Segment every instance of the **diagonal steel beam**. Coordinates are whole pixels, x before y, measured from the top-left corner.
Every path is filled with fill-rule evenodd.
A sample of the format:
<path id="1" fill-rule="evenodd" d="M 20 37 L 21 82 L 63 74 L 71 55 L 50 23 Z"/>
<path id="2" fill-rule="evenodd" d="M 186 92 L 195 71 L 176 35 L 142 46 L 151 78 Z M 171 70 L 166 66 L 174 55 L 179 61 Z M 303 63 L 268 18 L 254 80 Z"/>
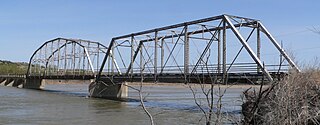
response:
<path id="1" fill-rule="evenodd" d="M 162 69 L 161 69 L 160 73 L 161 75 L 163 71 L 165 66 L 166 66 L 167 63 L 169 59 L 173 53 L 174 50 L 181 37 L 181 35 L 179 35 L 174 45 L 167 58 Z M 184 32 L 186 28 L 187 27 L 184 27 L 181 32 L 180 34 L 184 33 Z M 173 56 L 173 58 L 174 58 L 174 57 Z"/>
<path id="2" fill-rule="evenodd" d="M 292 68 L 299 72 L 300 72 L 300 69 L 298 67 L 292 60 L 284 50 L 278 43 L 275 39 L 265 27 L 262 23 L 258 21 L 259 26 L 266 35 L 271 41 L 278 50 L 279 52 L 280 50 L 281 55 L 285 57 L 285 58 L 288 62 Z"/>
<path id="3" fill-rule="evenodd" d="M 138 54 L 139 50 L 140 50 L 143 43 L 143 42 L 140 41 L 138 46 L 135 52 L 134 53 L 132 61 L 136 61 L 135 60 Z M 130 71 L 133 66 L 133 63 L 129 63 L 131 64 L 128 66 L 127 72 L 126 70 L 126 75 L 128 75 Z"/>
<path id="4" fill-rule="evenodd" d="M 227 73 L 229 71 L 231 67 L 234 63 L 240 54 L 244 47 L 243 45 L 239 50 L 238 52 L 231 63 L 227 70 Z M 256 28 L 253 28 L 253 29 L 250 33 L 246 40 L 247 43 L 248 41 Z M 256 56 L 260 59 L 258 55 Z"/>
<path id="5" fill-rule="evenodd" d="M 205 48 L 199 58 L 196 64 L 192 70 L 190 74 L 191 74 L 196 70 L 198 66 L 201 61 L 204 61 L 203 58 L 211 46 L 211 45 L 213 42 L 216 35 L 215 34 L 219 31 L 216 31 L 210 40 L 207 44 Z"/>
<path id="6" fill-rule="evenodd" d="M 175 57 L 172 57 L 173 61 L 178 67 L 181 72 L 182 72 L 182 70 L 179 66 L 179 65 L 176 59 L 174 58 L 177 56 L 173 56 Z M 165 41 L 164 44 L 165 45 L 167 50 L 170 52 L 171 52 L 169 47 L 167 43 Z M 162 74 L 162 71 L 165 66 L 166 65 L 162 65 L 161 70 L 160 74 L 161 72 Z"/>
<path id="7" fill-rule="evenodd" d="M 111 51 L 111 47 L 112 48 L 114 43 L 114 39 L 112 39 L 109 45 L 109 47 L 106 53 L 103 61 L 102 62 L 98 75 L 96 76 L 96 80 L 99 80 L 104 68 L 106 62 L 108 57 L 109 57 Z"/>
<path id="8" fill-rule="evenodd" d="M 95 72 L 92 61 L 91 60 L 90 56 L 88 52 L 87 48 L 83 47 L 85 53 L 88 59 L 90 65 L 91 71 L 92 69 L 93 74 L 95 74 Z"/>
<path id="9" fill-rule="evenodd" d="M 120 76 L 122 74 L 119 66 L 117 63 L 112 50 L 110 52 L 110 56 L 112 60 L 111 62 L 115 65 L 115 67 L 119 74 Z"/>
<path id="10" fill-rule="evenodd" d="M 267 77 L 269 81 L 273 81 L 273 79 L 269 73 L 266 68 L 264 68 L 262 63 L 255 53 L 254 52 L 250 47 L 243 37 L 240 33 L 235 27 L 230 20 L 228 16 L 224 15 L 223 16 L 224 20 L 226 21 L 231 28 L 231 29 L 234 33 L 241 43 L 245 48 L 256 63 L 258 64 L 259 68 L 261 68 L 263 72 Z"/>

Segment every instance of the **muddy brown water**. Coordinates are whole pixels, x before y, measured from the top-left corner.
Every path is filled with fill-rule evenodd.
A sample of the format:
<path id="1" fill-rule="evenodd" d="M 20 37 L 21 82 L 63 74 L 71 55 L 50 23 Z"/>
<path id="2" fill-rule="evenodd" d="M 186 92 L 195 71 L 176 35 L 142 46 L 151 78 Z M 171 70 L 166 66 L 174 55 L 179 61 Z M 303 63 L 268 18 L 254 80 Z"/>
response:
<path id="1" fill-rule="evenodd" d="M 134 125 L 149 124 L 149 119 L 141 108 L 140 105 L 138 94 L 135 90 L 129 89 L 129 98 L 125 101 L 119 101 L 103 99 L 87 98 L 88 84 L 46 84 L 44 90 L 36 90 L 22 89 L 10 87 L 0 86 L 0 124 L 7 125 L 83 125 L 90 125 L 94 124 L 99 125 Z M 146 96 L 146 101 L 145 103 L 148 109 L 154 117 L 155 123 L 158 125 L 169 125 L 192 124 L 199 124 L 199 121 L 203 116 L 199 109 L 194 102 L 193 96 L 189 88 L 185 85 L 170 85 L 162 84 L 160 85 L 146 85 L 142 88 Z M 240 96 L 243 90 L 251 86 L 235 86 L 227 89 L 223 99 L 223 112 L 240 116 L 241 105 L 242 103 Z M 205 98 L 198 87 L 196 97 L 205 102 Z M 134 88 L 139 86 L 133 85 Z"/>

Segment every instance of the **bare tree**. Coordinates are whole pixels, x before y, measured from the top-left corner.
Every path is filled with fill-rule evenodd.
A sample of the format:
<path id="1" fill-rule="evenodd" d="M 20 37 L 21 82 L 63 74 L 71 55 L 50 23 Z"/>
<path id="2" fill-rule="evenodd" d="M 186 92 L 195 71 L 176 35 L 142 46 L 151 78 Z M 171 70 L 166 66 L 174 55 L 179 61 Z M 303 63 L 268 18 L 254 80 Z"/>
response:
<path id="1" fill-rule="evenodd" d="M 139 97 L 141 105 L 146 114 L 148 115 L 151 125 L 154 125 L 154 121 L 152 116 L 150 112 L 149 112 L 144 104 L 144 100 L 142 91 L 143 87 L 144 76 L 143 73 L 141 75 L 141 79 L 139 89 Z M 144 66 L 142 67 L 142 73 L 144 71 L 144 68 L 146 64 L 144 64 Z"/>
<path id="2" fill-rule="evenodd" d="M 230 86 L 228 84 L 226 88 L 222 88 L 220 83 L 217 82 L 218 78 L 216 75 L 212 75 L 211 76 L 212 72 L 209 68 L 208 63 L 210 55 L 210 52 L 206 57 L 206 58 L 202 60 L 203 66 L 201 66 L 202 70 L 202 77 L 198 76 L 198 85 L 194 84 L 188 83 L 188 86 L 192 93 L 194 101 L 198 108 L 200 109 L 204 116 L 206 125 L 210 125 L 213 123 L 217 125 L 223 124 L 228 118 L 224 117 L 223 114 L 223 110 L 222 112 L 223 105 L 222 100 L 227 90 Z M 197 86 L 200 87 L 200 93 L 204 96 L 205 100 L 201 100 L 201 94 L 198 98 L 197 94 L 198 92 Z M 209 80 L 205 75 L 205 74 L 209 74 Z M 202 119 L 202 117 L 199 121 L 199 123 Z M 191 86 L 194 85 L 194 87 Z"/>
<path id="3" fill-rule="evenodd" d="M 138 92 L 139 96 L 140 104 L 144 111 L 147 115 L 149 117 L 150 123 L 152 125 L 154 125 L 154 122 L 152 114 L 148 111 L 144 103 L 145 99 L 145 97 L 143 95 L 143 86 L 144 78 L 144 74 L 145 66 L 151 61 L 150 59 L 144 63 L 141 68 L 141 79 L 139 84 L 139 88 L 136 88 L 132 86 L 128 85 L 125 85 L 128 87 Z"/>

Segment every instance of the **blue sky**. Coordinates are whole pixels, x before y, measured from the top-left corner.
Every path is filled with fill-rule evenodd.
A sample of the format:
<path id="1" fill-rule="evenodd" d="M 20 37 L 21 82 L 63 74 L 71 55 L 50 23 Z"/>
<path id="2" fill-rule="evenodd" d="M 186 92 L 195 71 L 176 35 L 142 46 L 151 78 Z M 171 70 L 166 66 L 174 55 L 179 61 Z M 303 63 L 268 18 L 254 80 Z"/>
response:
<path id="1" fill-rule="evenodd" d="M 320 29 L 319 0 L 298 0 L 294 1 L 290 0 L 223 0 L 218 1 L 210 0 L 196 0 L 192 1 L 182 0 L 159 0 L 155 1 L 147 0 L 76 0 L 3 0 L 0 3 L 0 59 L 5 60 L 20 61 L 27 62 L 33 51 L 46 41 L 57 37 L 78 38 L 99 41 L 107 45 L 112 37 L 118 36 L 144 30 L 183 22 L 202 18 L 224 14 L 228 14 L 259 19 L 279 41 L 283 41 L 284 45 L 295 53 L 297 59 L 304 61 L 312 60 L 320 51 L 320 35 L 314 33 L 308 30 L 308 28 L 316 27 Z"/>

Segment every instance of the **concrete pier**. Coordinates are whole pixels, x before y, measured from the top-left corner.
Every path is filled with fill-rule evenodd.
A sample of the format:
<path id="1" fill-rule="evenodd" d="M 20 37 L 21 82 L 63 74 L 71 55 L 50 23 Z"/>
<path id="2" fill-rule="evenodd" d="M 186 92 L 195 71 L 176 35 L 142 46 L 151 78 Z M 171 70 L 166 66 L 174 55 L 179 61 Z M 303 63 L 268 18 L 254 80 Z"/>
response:
<path id="1" fill-rule="evenodd" d="M 14 82 L 14 79 L 11 78 L 7 78 L 4 84 L 6 86 L 10 86 L 8 85 Z"/>
<path id="2" fill-rule="evenodd" d="M 23 88 L 32 89 L 42 89 L 43 88 L 42 83 L 42 79 L 32 78 L 27 78 L 25 83 L 23 84 Z"/>
<path id="3" fill-rule="evenodd" d="M 25 78 L 21 77 L 6 77 L 4 78 L 0 78 L 0 85 L 2 86 L 6 86 L 15 87 L 22 86 L 25 82 L 26 81 Z"/>
<path id="4" fill-rule="evenodd" d="M 114 83 L 108 80 L 105 81 L 93 82 L 89 85 L 89 96 L 92 97 L 100 98 L 115 99 L 127 98 L 128 96 L 128 87 L 126 86 L 127 84 L 126 82 L 121 84 L 122 83 Z"/>
<path id="5" fill-rule="evenodd" d="M 5 86 L 11 86 L 11 88 L 13 84 L 15 80 L 16 79 L 7 79 L 6 83 L 5 81 Z"/>
<path id="6" fill-rule="evenodd" d="M 6 79 L 5 78 L 1 78 L 0 81 L 0 85 L 4 86 L 6 81 Z"/>
<path id="7" fill-rule="evenodd" d="M 12 85 L 13 87 L 17 87 L 20 86 L 24 84 L 26 80 L 24 79 L 18 79 L 14 80 L 14 81 Z"/>

